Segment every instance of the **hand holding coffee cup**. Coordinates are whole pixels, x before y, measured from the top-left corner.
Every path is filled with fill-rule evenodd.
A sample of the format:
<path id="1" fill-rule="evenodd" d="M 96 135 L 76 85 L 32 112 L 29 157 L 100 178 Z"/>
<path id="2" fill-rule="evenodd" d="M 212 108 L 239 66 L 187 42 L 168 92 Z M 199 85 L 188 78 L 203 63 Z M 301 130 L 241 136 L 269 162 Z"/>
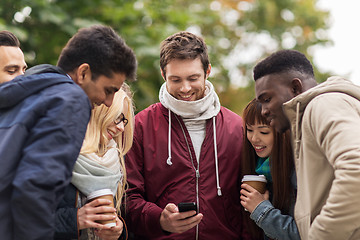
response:
<path id="1" fill-rule="evenodd" d="M 105 201 L 110 203 L 108 204 L 104 204 L 100 206 L 104 206 L 114 208 L 114 197 L 112 191 L 109 189 L 102 189 L 93 192 L 88 195 L 87 200 L 89 202 L 91 202 L 98 199 L 104 199 L 108 201 Z M 111 227 L 115 227 L 116 225 L 116 212 L 102 212 L 104 213 L 99 213 L 97 214 L 110 215 L 113 217 L 111 219 L 107 220 L 97 220 L 95 221 L 106 226 Z"/>
<path id="2" fill-rule="evenodd" d="M 267 181 L 265 176 L 263 175 L 245 175 L 242 180 L 242 183 L 248 185 L 252 188 L 250 188 L 247 186 L 242 186 L 241 194 L 240 199 L 241 199 L 241 203 L 244 207 L 247 212 L 249 210 L 251 213 L 257 205 L 262 201 L 265 200 L 263 195 L 266 191 L 266 185 Z M 256 191 L 252 190 L 250 189 L 255 189 Z"/>

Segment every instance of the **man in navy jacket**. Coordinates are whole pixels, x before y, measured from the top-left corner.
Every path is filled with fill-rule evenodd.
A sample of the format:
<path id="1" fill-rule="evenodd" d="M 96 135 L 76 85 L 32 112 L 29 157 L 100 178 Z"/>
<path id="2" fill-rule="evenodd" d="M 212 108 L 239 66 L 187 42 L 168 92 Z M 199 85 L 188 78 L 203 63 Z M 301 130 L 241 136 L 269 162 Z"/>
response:
<path id="1" fill-rule="evenodd" d="M 27 66 L 25 62 L 24 55 L 20 47 L 20 43 L 17 37 L 12 33 L 8 31 L 4 30 L 0 32 L 0 83 L 6 82 L 11 80 L 20 75 L 24 74 L 25 70 Z"/>
<path id="2" fill-rule="evenodd" d="M 47 65 L 39 65 L 28 70 L 24 76 L 20 76 L 11 81 L 0 85 L 0 222 L 0 235 L 2 240 L 13 239 L 52 239 L 54 234 L 55 212 L 58 202 L 62 199 L 63 193 L 71 178 L 72 169 L 80 150 L 90 115 L 91 106 L 103 104 L 110 106 L 115 92 L 119 90 L 125 79 L 134 79 L 137 65 L 134 53 L 116 33 L 111 28 L 103 26 L 94 26 L 87 28 L 81 29 L 72 37 L 63 50 L 59 58 L 57 66 Z"/>

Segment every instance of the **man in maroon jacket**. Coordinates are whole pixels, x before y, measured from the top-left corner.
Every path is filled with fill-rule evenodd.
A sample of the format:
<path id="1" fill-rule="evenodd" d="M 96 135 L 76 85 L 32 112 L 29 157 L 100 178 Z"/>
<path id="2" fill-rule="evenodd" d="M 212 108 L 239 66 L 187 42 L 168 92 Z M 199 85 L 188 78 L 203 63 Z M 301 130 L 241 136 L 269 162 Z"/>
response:
<path id="1" fill-rule="evenodd" d="M 239 198 L 239 176 L 243 130 L 241 117 L 221 106 L 213 86 L 208 80 L 211 69 L 206 46 L 202 38 L 188 32 L 179 32 L 169 37 L 162 42 L 160 55 L 161 74 L 165 81 L 160 90 L 159 96 L 160 102 L 152 105 L 135 116 L 134 145 L 127 155 L 126 164 L 129 187 L 127 198 L 127 221 L 131 231 L 135 233 L 137 239 L 223 239 L 246 239 L 240 213 L 241 209 Z M 196 202 L 196 210 L 180 212 L 177 205 L 182 202 Z"/>

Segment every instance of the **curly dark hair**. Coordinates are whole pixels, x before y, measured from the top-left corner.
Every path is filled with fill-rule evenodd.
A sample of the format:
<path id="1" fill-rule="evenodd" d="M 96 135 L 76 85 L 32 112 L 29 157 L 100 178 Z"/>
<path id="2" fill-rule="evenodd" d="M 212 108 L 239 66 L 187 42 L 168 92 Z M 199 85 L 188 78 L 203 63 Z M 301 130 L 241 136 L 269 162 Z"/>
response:
<path id="1" fill-rule="evenodd" d="M 113 73 L 125 73 L 127 80 L 136 80 L 136 75 L 137 63 L 135 55 L 132 49 L 126 45 L 125 41 L 109 26 L 96 25 L 86 28 L 80 29 L 68 42 L 60 54 L 57 65 L 62 68 L 66 72 L 71 72 L 85 62 L 90 65 L 93 80 L 97 79 L 100 74 L 111 78 Z"/>
<path id="2" fill-rule="evenodd" d="M 255 67 L 253 71 L 253 76 L 255 81 L 260 78 L 267 75 L 277 73 L 281 73 L 285 71 L 295 71 L 307 76 L 314 77 L 314 73 L 312 65 L 305 55 L 298 51 L 294 50 L 281 50 L 272 54 L 258 63 Z"/>

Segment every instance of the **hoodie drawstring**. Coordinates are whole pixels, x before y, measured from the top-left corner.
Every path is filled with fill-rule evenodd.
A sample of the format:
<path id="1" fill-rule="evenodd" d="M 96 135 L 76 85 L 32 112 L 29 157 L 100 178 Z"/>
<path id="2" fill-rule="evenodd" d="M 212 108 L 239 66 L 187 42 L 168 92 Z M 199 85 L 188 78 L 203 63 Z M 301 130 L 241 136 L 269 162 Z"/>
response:
<path id="1" fill-rule="evenodd" d="M 296 109 L 296 119 L 295 128 L 296 126 L 295 133 L 295 148 L 296 160 L 298 157 L 300 144 L 299 127 L 299 123 L 300 107 L 300 102 L 297 102 Z"/>
<path id="2" fill-rule="evenodd" d="M 213 129 L 214 141 L 214 145 L 215 161 L 216 178 L 217 184 L 217 192 L 218 196 L 222 196 L 221 188 L 220 186 L 219 179 L 218 164 L 217 149 L 216 132 L 215 117 L 214 115 L 213 120 Z"/>
<path id="3" fill-rule="evenodd" d="M 169 114 L 169 123 L 168 138 L 168 154 L 167 163 L 170 167 L 173 164 L 171 160 L 171 113 L 170 109 L 168 110 Z"/>
<path id="4" fill-rule="evenodd" d="M 220 188 L 219 177 L 218 162 L 217 149 L 216 132 L 216 128 L 215 115 L 213 118 L 213 124 L 214 142 L 214 146 L 215 164 L 216 175 L 217 189 L 217 194 L 218 196 L 222 196 L 221 187 Z M 168 157 L 166 163 L 170 166 L 173 164 L 171 160 L 171 112 L 169 108 L 169 122 L 168 141 Z"/>

